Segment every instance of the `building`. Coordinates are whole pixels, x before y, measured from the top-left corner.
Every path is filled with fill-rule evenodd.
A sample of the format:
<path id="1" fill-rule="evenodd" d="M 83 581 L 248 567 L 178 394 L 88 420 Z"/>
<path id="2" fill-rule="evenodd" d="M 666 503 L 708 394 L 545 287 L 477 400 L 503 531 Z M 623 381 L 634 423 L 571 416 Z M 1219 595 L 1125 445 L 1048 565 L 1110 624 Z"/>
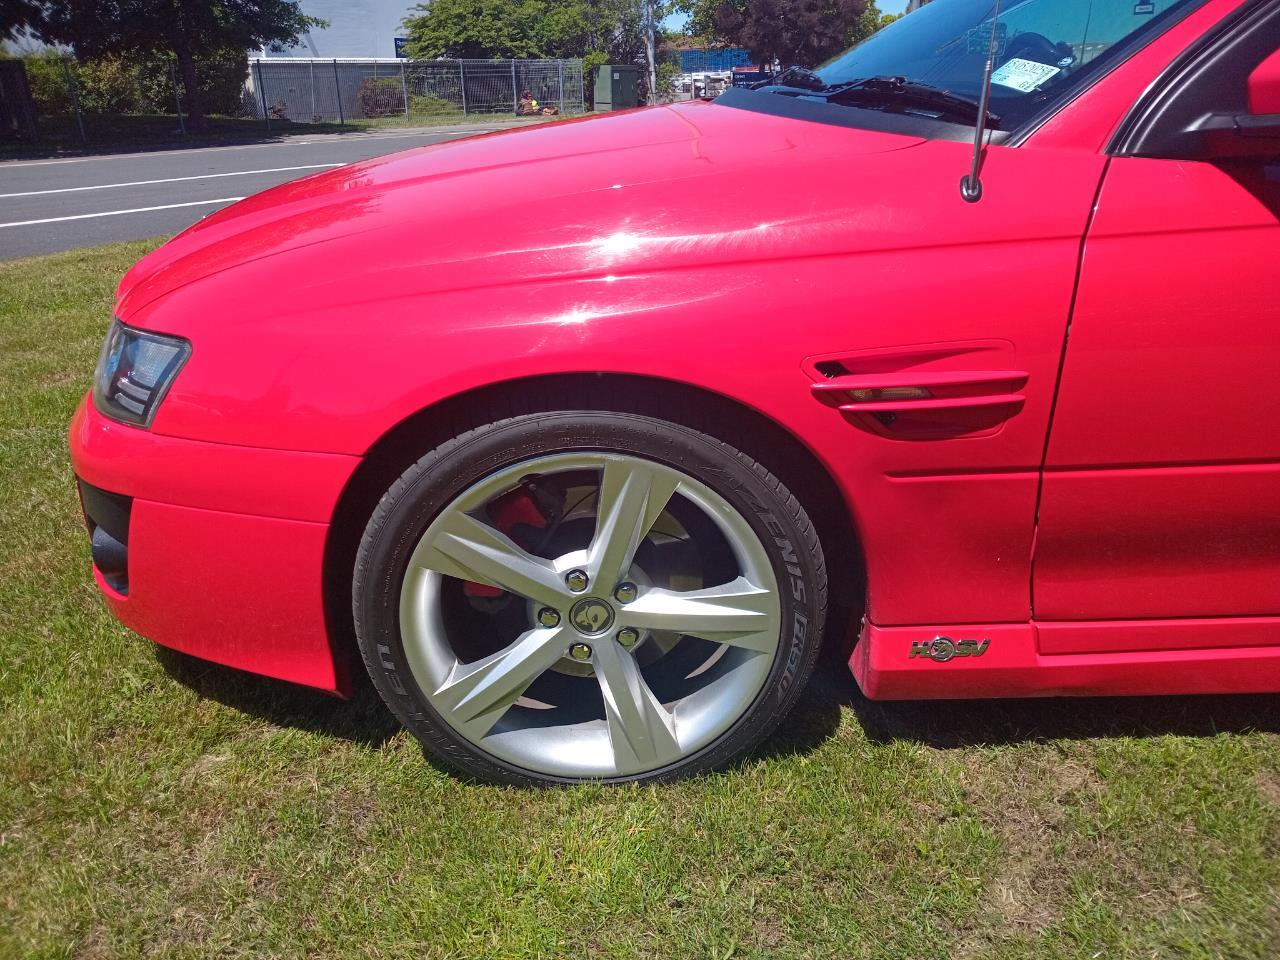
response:
<path id="1" fill-rule="evenodd" d="M 749 53 L 743 48 L 692 46 L 677 42 L 674 46 L 679 58 L 680 69 L 682 73 L 722 72 L 729 71 L 738 66 L 746 66 L 752 63 Z"/>
<path id="2" fill-rule="evenodd" d="M 395 38 L 406 36 L 403 23 L 406 18 L 417 14 L 421 0 L 300 0 L 301 9 L 305 14 L 328 21 L 329 26 L 311 31 L 303 36 L 299 44 L 285 51 L 266 51 L 264 55 L 274 57 L 284 56 L 334 58 L 390 58 L 395 56 Z"/>

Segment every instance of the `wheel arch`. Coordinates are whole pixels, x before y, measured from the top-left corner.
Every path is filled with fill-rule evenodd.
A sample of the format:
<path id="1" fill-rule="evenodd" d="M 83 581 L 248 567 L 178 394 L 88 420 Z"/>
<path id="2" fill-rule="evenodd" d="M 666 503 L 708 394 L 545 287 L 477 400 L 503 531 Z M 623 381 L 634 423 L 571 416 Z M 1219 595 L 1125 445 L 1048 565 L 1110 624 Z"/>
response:
<path id="1" fill-rule="evenodd" d="M 814 522 L 828 567 L 832 604 L 860 617 L 866 583 L 865 559 L 853 512 L 828 468 L 809 446 L 786 427 L 751 406 L 717 392 L 678 381 L 640 375 L 591 373 L 531 376 L 482 386 L 447 397 L 411 414 L 386 431 L 370 446 L 337 500 L 325 545 L 322 581 L 326 624 L 342 690 L 349 692 L 360 673 L 352 613 L 352 572 L 355 556 L 368 519 L 390 484 L 426 451 L 468 429 L 494 419 L 544 411 L 570 409 L 608 410 L 654 416 L 721 436 L 764 465 L 797 496 Z M 827 642 L 842 642 L 848 618 L 833 609 Z"/>

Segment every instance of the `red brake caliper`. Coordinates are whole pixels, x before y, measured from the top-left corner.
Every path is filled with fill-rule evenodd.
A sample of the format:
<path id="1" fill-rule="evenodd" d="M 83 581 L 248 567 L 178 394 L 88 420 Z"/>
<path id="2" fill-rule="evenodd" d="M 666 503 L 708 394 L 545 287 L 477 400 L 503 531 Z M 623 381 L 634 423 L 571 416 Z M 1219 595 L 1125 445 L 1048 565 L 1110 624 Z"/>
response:
<path id="1" fill-rule="evenodd" d="M 488 512 L 496 527 L 524 549 L 529 550 L 535 545 L 536 537 L 530 534 L 539 534 L 547 528 L 549 520 L 539 508 L 528 487 L 522 486 L 504 495 L 492 503 Z M 464 594 L 469 597 L 480 598 L 496 598 L 507 592 L 500 588 L 477 582 L 468 581 L 463 584 Z"/>

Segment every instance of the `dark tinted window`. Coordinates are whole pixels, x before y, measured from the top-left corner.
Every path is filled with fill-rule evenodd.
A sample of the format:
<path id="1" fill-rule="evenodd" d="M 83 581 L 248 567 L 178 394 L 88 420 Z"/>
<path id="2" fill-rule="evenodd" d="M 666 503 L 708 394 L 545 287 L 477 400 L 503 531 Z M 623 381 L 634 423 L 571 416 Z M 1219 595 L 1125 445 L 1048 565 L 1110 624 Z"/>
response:
<path id="1" fill-rule="evenodd" d="M 1200 0 L 1157 0 L 1148 3 L 1131 0 L 1011 0 L 1001 4 L 996 31 L 997 49 L 989 109 L 1001 118 L 998 128 L 1012 130 L 1117 58 L 1122 46 L 1157 32 Z M 992 29 L 993 3 L 989 0 L 936 0 L 905 16 L 817 70 L 821 79 L 831 85 L 878 76 L 900 76 L 976 100 L 980 94 L 982 76 Z"/>

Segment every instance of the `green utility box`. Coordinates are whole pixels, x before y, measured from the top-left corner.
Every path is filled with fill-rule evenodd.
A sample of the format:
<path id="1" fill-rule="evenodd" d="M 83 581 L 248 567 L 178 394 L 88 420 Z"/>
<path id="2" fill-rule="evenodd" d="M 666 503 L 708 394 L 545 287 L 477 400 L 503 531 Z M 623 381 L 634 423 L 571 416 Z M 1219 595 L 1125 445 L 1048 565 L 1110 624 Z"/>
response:
<path id="1" fill-rule="evenodd" d="M 597 72 L 594 95 L 594 110 L 599 111 L 607 111 L 633 108 L 639 105 L 638 95 L 640 71 L 640 67 L 635 65 L 602 65 Z"/>

